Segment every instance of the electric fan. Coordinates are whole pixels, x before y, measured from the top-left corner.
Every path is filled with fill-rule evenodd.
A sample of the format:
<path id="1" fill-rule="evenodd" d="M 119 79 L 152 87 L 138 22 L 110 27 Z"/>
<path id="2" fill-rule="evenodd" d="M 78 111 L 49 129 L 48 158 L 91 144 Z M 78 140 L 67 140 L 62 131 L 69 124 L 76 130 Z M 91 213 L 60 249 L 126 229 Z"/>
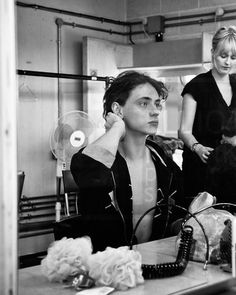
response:
<path id="1" fill-rule="evenodd" d="M 70 170 L 70 164 L 72 156 L 91 141 L 92 141 L 92 136 L 95 130 L 95 126 L 94 122 L 90 119 L 87 113 L 80 111 L 70 111 L 61 116 L 57 121 L 54 126 L 51 132 L 50 137 L 50 145 L 51 151 L 57 160 L 57 174 L 56 172 L 57 180 L 57 194 L 58 196 L 56 206 L 56 221 L 60 221 L 60 212 L 61 208 L 60 201 L 60 186 L 62 175 L 62 170 Z"/>
<path id="2" fill-rule="evenodd" d="M 64 170 L 69 169 L 71 159 L 74 153 L 78 152 L 78 150 L 87 145 L 95 129 L 95 125 L 89 117 L 87 113 L 80 111 L 72 111 L 66 113 L 58 119 L 51 133 L 50 138 L 50 147 L 53 154 L 58 161 L 62 165 L 58 165 L 59 169 L 57 172 L 57 176 L 61 177 L 61 171 Z"/>

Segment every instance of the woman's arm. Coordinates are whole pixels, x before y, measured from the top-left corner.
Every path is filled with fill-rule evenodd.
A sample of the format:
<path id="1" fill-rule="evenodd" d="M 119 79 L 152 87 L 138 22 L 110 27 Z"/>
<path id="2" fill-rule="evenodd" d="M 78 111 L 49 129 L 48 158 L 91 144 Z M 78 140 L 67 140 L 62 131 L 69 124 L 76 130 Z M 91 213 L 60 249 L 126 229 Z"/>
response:
<path id="1" fill-rule="evenodd" d="M 192 133 L 194 119 L 196 113 L 197 103 L 192 96 L 192 95 L 186 93 L 183 98 L 182 109 L 181 119 L 180 126 L 178 133 L 179 138 L 183 141 L 186 146 L 194 152 L 198 153 L 197 154 L 204 163 L 206 163 L 211 151 L 213 150 L 212 148 L 204 146 L 196 140 Z"/>
<path id="2" fill-rule="evenodd" d="M 178 135 L 181 140 L 183 140 L 184 144 L 190 149 L 195 142 L 197 142 L 196 138 L 193 136 L 192 132 L 193 124 L 195 116 L 196 111 L 197 103 L 190 94 L 185 94 L 183 98 L 182 107 L 182 112 L 181 117 L 180 128 L 178 132 Z"/>

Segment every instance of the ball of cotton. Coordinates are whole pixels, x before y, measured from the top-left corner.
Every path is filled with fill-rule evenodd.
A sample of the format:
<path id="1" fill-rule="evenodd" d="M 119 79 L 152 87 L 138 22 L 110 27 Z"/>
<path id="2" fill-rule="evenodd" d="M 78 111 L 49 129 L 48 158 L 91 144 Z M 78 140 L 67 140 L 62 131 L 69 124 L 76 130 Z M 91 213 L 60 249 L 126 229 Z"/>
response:
<path id="1" fill-rule="evenodd" d="M 87 261 L 92 252 L 92 245 L 91 241 L 89 237 L 84 237 L 75 239 L 69 238 L 62 238 L 61 240 L 53 242 L 48 249 L 47 255 L 41 262 L 41 269 L 43 274 L 47 277 L 49 281 L 54 281 L 61 282 L 65 280 L 70 276 L 73 276 L 81 272 L 88 271 Z"/>
<path id="2" fill-rule="evenodd" d="M 121 290 L 125 290 L 136 286 L 144 282 L 142 274 L 141 265 L 141 257 L 140 253 L 133 250 L 129 250 L 128 247 L 124 247 L 116 248 L 107 247 L 105 251 L 98 252 L 90 256 L 88 262 L 89 270 L 89 274 L 95 281 L 97 286 L 110 286 L 116 289 Z"/>

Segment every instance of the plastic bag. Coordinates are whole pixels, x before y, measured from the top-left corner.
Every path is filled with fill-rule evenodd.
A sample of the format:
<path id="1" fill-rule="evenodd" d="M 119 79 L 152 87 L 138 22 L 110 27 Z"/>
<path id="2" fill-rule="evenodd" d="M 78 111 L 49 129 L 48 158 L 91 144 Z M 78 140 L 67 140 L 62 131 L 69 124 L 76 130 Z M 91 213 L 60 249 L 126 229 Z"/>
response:
<path id="1" fill-rule="evenodd" d="M 229 219 L 232 220 L 233 216 L 231 213 L 225 210 L 209 208 L 196 215 L 197 220 L 201 223 L 204 229 L 209 241 L 209 263 L 218 263 L 221 261 L 220 252 L 220 240 L 223 232 L 225 228 L 225 221 Z M 186 225 L 191 225 L 193 228 L 193 242 L 190 257 L 191 260 L 204 262 L 206 259 L 207 244 L 206 243 L 205 237 L 201 228 L 197 221 L 192 217 L 186 222 Z M 189 210 L 192 214 L 197 212 L 214 204 L 216 200 L 214 197 L 206 192 L 204 192 L 197 195 L 190 205 Z M 180 239 L 180 233 L 177 237 L 176 246 L 178 246 Z"/>

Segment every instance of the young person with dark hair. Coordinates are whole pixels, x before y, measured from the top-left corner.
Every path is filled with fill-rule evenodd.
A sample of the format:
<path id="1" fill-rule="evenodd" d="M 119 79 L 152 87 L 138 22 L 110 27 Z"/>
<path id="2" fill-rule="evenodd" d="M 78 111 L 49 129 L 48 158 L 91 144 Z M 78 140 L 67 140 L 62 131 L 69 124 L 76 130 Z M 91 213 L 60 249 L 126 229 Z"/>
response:
<path id="1" fill-rule="evenodd" d="M 156 134 L 158 126 L 158 118 L 162 109 L 162 105 L 167 98 L 167 90 L 163 83 L 155 80 L 147 75 L 134 71 L 128 71 L 120 74 L 112 83 L 105 93 L 103 101 L 106 132 L 99 138 L 74 155 L 71 164 L 71 171 L 80 191 L 80 210 L 82 214 L 88 221 L 87 231 L 96 250 L 102 250 L 108 246 L 115 247 L 123 245 L 129 245 L 135 225 L 142 215 L 164 197 L 173 196 L 177 203 L 181 203 L 182 199 L 181 172 L 179 168 L 163 151 L 154 141 L 148 139 L 148 136 Z M 168 234 L 165 217 L 158 218 L 160 210 L 156 209 L 151 211 L 144 217 L 137 230 L 134 242 L 139 243 L 145 242 L 162 237 Z M 167 214 L 168 207 L 160 209 Z M 171 213 L 171 221 L 175 216 Z"/>

